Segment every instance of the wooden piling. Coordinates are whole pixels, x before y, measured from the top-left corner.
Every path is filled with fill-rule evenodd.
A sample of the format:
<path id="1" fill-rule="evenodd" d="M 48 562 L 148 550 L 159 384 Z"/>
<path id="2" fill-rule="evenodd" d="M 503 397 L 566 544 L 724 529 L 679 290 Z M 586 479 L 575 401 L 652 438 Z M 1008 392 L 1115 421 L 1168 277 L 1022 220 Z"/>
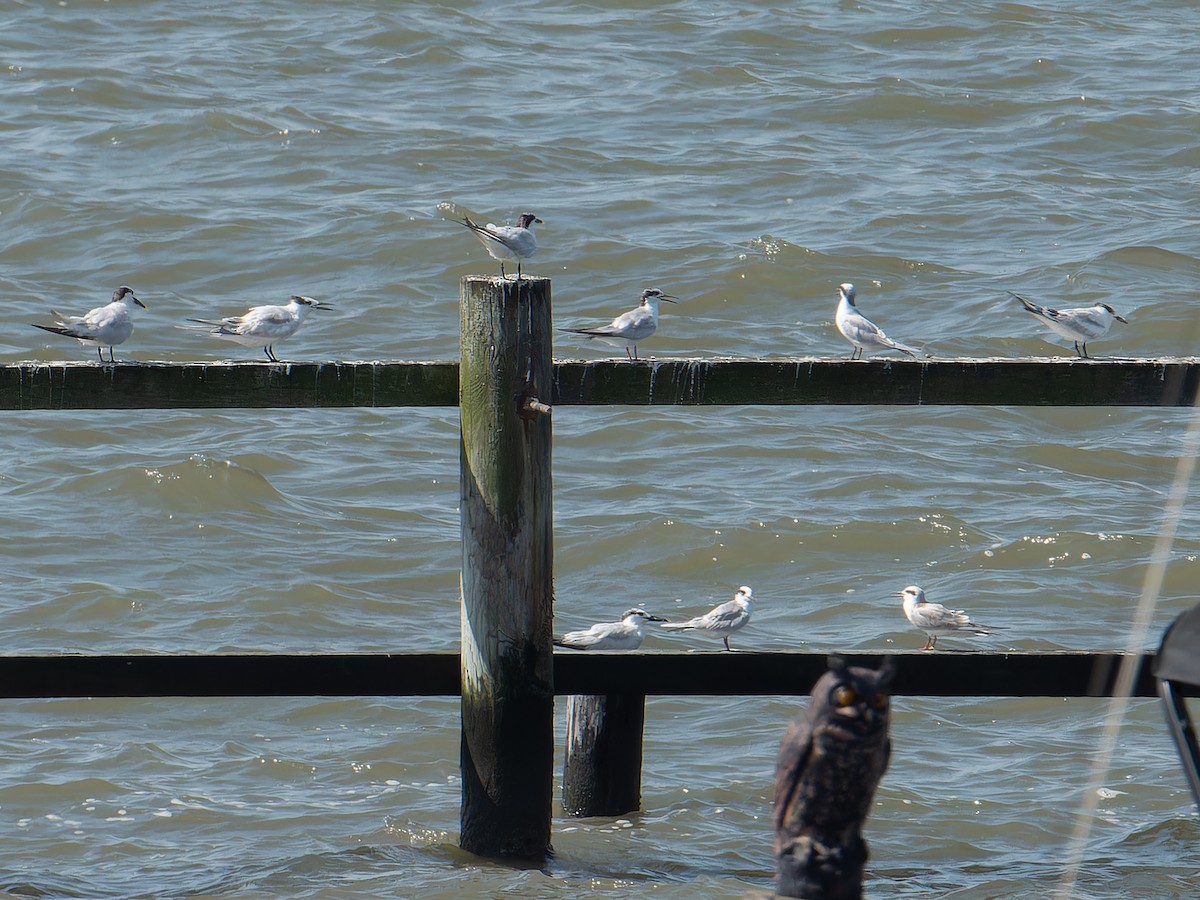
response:
<path id="1" fill-rule="evenodd" d="M 551 381 L 551 312 L 549 279 L 525 277 L 519 281 L 469 275 L 462 280 L 460 306 L 460 511 L 462 538 L 461 608 L 462 786 L 460 846 L 477 855 L 541 860 L 549 853 L 553 782 L 552 531 L 551 432 L 548 401 Z"/>
<path id="2" fill-rule="evenodd" d="M 563 780 L 563 806 L 566 813 L 573 817 L 617 816 L 641 809 L 641 773 L 645 703 L 645 696 L 638 694 L 606 694 L 568 697 L 566 744 Z"/>

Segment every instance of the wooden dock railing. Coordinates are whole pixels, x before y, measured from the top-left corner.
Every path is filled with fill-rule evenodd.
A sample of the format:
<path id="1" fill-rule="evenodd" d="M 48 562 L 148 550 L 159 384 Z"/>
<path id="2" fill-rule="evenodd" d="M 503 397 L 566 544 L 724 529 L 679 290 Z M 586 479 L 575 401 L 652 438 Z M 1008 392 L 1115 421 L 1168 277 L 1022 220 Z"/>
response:
<path id="1" fill-rule="evenodd" d="M 807 405 L 928 405 L 1183 407 L 1193 406 L 1200 383 L 1200 362 L 1193 358 L 1164 360 L 986 359 L 909 360 L 876 358 L 861 361 L 791 358 L 774 360 L 694 359 L 631 362 L 563 360 L 554 363 L 548 401 L 553 406 L 588 405 L 670 406 L 691 405 L 780 406 Z M 94 363 L 20 363 L 0 366 L 0 410 L 451 407 L 458 405 L 459 364 L 455 362 L 375 362 L 273 363 L 262 362 L 212 363 L 121 363 L 101 366 Z"/>
<path id="2" fill-rule="evenodd" d="M 176 654 L 0 656 L 0 699 L 107 697 L 448 697 L 462 694 L 458 652 L 381 654 Z M 617 653 L 556 652 L 553 657 L 553 693 L 557 695 L 702 696 L 806 696 L 827 666 L 826 652 L 740 651 L 644 651 Z M 902 651 L 891 653 L 897 664 L 893 695 L 928 697 L 1038 697 L 1079 698 L 1112 696 L 1117 668 L 1126 654 L 1106 651 L 1011 652 L 970 651 L 929 653 Z M 1157 696 L 1151 669 L 1154 653 L 1136 654 L 1138 670 L 1132 693 L 1139 698 Z M 841 653 L 853 665 L 878 666 L 880 654 Z"/>
<path id="3" fill-rule="evenodd" d="M 1195 403 L 1200 382 L 1197 360 L 875 359 L 854 362 L 828 359 L 601 361 L 549 361 L 549 280 L 467 277 L 462 285 L 463 363 L 431 362 L 13 364 L 0 366 L 0 411 L 461 406 L 464 421 L 462 457 L 464 612 L 463 653 L 169 655 L 0 657 L 0 696 L 7 698 L 197 696 L 461 696 L 463 700 L 463 846 L 484 854 L 540 856 L 549 845 L 553 694 L 621 699 L 627 707 L 655 694 L 806 695 L 827 666 L 825 653 L 722 652 L 551 653 L 548 631 L 551 536 L 518 520 L 532 507 L 549 522 L 549 419 L 553 405 L 926 405 L 1188 407 Z M 1120 654 L 1108 652 L 1026 653 L 899 653 L 896 695 L 1097 697 L 1111 695 Z M 529 584 L 495 590 L 486 555 L 517 549 L 530 558 Z M 1155 696 L 1150 653 L 1137 656 L 1136 696 Z M 531 755 L 495 746 L 519 733 L 538 744 Z M 470 434 L 491 430 L 502 450 L 475 448 Z M 640 760 L 641 718 L 632 715 L 629 735 Z M 877 666 L 879 656 L 843 653 L 852 664 Z"/>

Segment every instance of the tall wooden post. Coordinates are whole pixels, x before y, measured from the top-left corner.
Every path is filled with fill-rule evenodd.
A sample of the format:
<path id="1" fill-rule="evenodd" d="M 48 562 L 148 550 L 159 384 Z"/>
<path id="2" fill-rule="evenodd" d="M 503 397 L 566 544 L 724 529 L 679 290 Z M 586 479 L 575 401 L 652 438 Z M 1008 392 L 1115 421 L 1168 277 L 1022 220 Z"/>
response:
<path id="1" fill-rule="evenodd" d="M 486 856 L 543 859 L 549 851 L 553 783 L 552 534 L 551 429 L 548 402 L 552 382 L 550 279 L 525 277 L 519 281 L 467 275 L 461 282 L 460 450 L 462 730 L 461 751 L 462 789 L 460 845 L 467 851 Z"/>
<path id="2" fill-rule="evenodd" d="M 645 696 L 638 694 L 614 694 L 603 696 L 572 696 L 568 697 L 566 744 L 563 780 L 563 806 L 568 815 L 576 817 L 617 816 L 637 810 L 641 807 L 641 774 L 644 722 Z"/>

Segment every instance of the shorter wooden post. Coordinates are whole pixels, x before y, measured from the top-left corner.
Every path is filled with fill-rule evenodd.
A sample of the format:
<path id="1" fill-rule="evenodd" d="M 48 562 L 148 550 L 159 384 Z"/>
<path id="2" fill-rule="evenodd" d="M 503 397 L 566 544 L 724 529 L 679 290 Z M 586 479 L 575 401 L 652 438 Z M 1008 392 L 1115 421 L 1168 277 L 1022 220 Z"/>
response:
<path id="1" fill-rule="evenodd" d="M 574 817 L 616 816 L 641 809 L 641 775 L 645 696 L 636 694 L 611 694 L 602 696 L 572 696 L 568 697 L 566 747 L 564 767 L 563 806 L 567 814 Z"/>

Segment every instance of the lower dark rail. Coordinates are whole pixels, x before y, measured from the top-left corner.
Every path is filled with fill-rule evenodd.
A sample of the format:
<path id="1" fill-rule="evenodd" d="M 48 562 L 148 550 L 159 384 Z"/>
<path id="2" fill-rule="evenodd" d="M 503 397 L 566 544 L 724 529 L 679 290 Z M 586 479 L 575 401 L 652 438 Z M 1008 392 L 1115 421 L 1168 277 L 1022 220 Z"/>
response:
<path id="1" fill-rule="evenodd" d="M 0 656 L 0 698 L 352 696 L 389 697 L 456 696 L 460 694 L 460 661 L 457 652 L 378 654 L 289 654 Z M 806 652 L 702 652 L 644 651 L 612 654 L 555 653 L 554 692 L 558 695 L 646 695 L 805 696 L 827 667 L 827 654 Z M 1113 652 L 992 653 L 994 652 L 893 652 L 898 671 L 892 688 L 896 696 L 961 697 L 1107 697 L 1113 694 L 1118 666 L 1124 654 Z M 1133 696 L 1156 697 L 1152 668 L 1154 653 L 1137 654 L 1138 669 Z M 853 664 L 877 666 L 882 654 L 846 653 Z"/>

